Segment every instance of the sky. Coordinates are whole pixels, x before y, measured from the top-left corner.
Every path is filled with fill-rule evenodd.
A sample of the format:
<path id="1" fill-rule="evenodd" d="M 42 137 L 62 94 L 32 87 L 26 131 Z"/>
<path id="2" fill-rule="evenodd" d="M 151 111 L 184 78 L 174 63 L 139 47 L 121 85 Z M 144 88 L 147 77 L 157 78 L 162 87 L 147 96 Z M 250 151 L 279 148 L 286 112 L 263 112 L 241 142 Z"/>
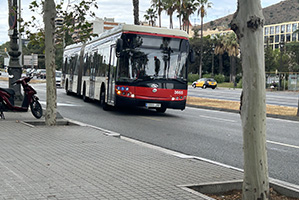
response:
<path id="1" fill-rule="evenodd" d="M 133 9 L 132 0 L 97 0 L 98 6 L 99 7 L 95 12 L 96 16 L 100 18 L 114 18 L 116 22 L 124 22 L 128 24 L 133 24 Z M 237 7 L 237 0 L 209 0 L 212 4 L 212 8 L 207 9 L 207 15 L 204 19 L 204 23 L 223 17 L 227 15 L 232 14 L 236 11 Z M 9 41 L 8 30 L 8 0 L 0 0 L 0 45 L 8 41 Z M 39 14 L 33 13 L 28 9 L 29 4 L 34 0 L 21 0 L 21 14 L 25 21 L 31 20 L 31 16 L 34 16 L 40 19 L 40 23 L 42 24 L 42 16 L 39 16 Z M 151 4 L 151 0 L 139 0 L 139 20 L 144 22 L 144 17 L 145 11 L 149 8 Z M 263 8 L 280 2 L 281 0 L 261 0 L 262 6 Z M 162 27 L 169 27 L 169 18 L 166 14 L 162 14 Z M 200 24 L 200 19 L 197 15 L 193 15 L 190 19 L 192 24 Z M 177 17 L 173 17 L 174 25 L 175 28 L 178 28 L 179 24 Z"/>

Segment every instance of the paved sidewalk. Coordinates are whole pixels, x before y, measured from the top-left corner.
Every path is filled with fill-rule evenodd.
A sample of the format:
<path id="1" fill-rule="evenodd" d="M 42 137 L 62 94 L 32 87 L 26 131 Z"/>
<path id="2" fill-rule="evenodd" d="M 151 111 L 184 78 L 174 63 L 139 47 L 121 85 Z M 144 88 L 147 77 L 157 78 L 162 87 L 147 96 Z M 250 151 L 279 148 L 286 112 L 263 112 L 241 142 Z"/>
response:
<path id="1" fill-rule="evenodd" d="M 204 199 L 198 195 L 183 189 L 178 185 L 186 185 L 217 181 L 224 181 L 242 179 L 241 172 L 194 159 L 182 158 L 117 137 L 106 136 L 103 131 L 90 127 L 73 125 L 52 127 L 40 126 L 31 126 L 21 121 L 26 120 L 36 121 L 30 113 L 9 113 L 5 112 L 6 120 L 0 120 L 0 199 L 92 199 L 188 199 Z"/>
<path id="2" fill-rule="evenodd" d="M 181 185 L 197 185 L 203 183 L 236 180 L 240 180 L 243 176 L 242 172 L 215 164 L 182 156 L 176 156 L 166 151 L 162 151 L 157 148 L 152 148 L 146 145 L 117 137 L 107 136 L 106 132 L 92 127 L 75 125 L 48 127 L 44 126 L 33 126 L 23 121 L 38 121 L 29 113 L 11 113 L 5 112 L 6 120 L 0 120 L 0 199 L 9 200 L 7 199 L 25 200 L 38 199 L 42 200 L 53 199 L 65 200 L 74 199 L 116 199 L 161 199 L 165 200 L 182 199 L 205 199 L 198 193 L 181 188 Z"/>

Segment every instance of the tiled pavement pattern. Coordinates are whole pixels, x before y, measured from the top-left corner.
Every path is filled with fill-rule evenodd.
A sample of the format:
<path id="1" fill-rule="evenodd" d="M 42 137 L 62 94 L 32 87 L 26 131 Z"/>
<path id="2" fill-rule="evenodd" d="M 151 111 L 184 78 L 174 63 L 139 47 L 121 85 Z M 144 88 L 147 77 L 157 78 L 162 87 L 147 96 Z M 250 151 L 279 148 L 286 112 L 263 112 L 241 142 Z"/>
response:
<path id="1" fill-rule="evenodd" d="M 57 199 L 61 200 L 78 199 L 110 199 L 114 200 L 121 199 L 172 199 L 203 199 L 198 195 L 182 189 L 177 185 L 194 184 L 217 181 L 225 181 L 237 179 L 242 179 L 242 173 L 234 170 L 197 160 L 179 158 L 172 155 L 118 138 L 106 136 L 100 131 L 89 127 L 75 126 L 63 126 L 49 127 L 41 126 L 31 127 L 17 121 L 1 120 L 0 125 L 0 199 L 6 200 L 10 199 L 23 200 L 39 199 L 48 200 Z"/>

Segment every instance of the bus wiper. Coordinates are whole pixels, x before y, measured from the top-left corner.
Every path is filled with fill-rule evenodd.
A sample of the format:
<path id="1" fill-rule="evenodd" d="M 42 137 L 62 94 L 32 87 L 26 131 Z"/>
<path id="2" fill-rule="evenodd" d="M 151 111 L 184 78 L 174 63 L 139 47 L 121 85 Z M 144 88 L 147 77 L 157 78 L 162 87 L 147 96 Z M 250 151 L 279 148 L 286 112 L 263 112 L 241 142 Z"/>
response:
<path id="1" fill-rule="evenodd" d="M 177 81 L 177 82 L 185 84 L 187 82 L 181 79 L 170 79 L 176 81 Z"/>

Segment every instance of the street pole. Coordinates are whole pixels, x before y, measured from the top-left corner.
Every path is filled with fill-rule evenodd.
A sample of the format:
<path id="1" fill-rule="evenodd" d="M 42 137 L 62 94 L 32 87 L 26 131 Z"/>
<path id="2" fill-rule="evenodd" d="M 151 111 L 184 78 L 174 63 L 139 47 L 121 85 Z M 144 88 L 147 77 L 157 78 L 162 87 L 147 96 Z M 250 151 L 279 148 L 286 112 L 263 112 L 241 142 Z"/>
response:
<path id="1" fill-rule="evenodd" d="M 22 35 L 20 31 L 21 26 L 21 22 L 18 22 L 19 39 L 19 50 L 21 53 L 20 57 L 19 58 L 19 63 L 21 67 L 23 67 L 22 62 L 23 58 L 22 60 Z M 19 12 L 18 15 L 20 20 L 21 18 L 21 0 L 19 0 L 18 9 L 19 7 Z"/>
<path id="2" fill-rule="evenodd" d="M 21 52 L 18 51 L 19 49 L 17 41 L 18 40 L 17 19 L 17 0 L 13 0 L 13 3 L 9 11 L 9 24 L 10 28 L 9 32 L 10 38 L 10 51 L 8 52 L 10 56 L 10 58 L 8 70 L 9 76 L 10 74 L 9 81 L 9 88 L 12 88 L 15 92 L 15 101 L 22 101 L 23 97 L 21 93 L 21 88 L 19 84 L 15 85 L 11 84 L 21 78 L 22 70 L 22 69 L 19 62 L 19 57 L 21 53 Z"/>
<path id="3" fill-rule="evenodd" d="M 282 71 L 282 64 L 283 66 L 282 62 L 282 58 L 284 43 L 282 42 L 280 42 L 280 71 Z M 281 79 L 280 73 L 279 75 L 279 90 L 282 90 Z"/>

